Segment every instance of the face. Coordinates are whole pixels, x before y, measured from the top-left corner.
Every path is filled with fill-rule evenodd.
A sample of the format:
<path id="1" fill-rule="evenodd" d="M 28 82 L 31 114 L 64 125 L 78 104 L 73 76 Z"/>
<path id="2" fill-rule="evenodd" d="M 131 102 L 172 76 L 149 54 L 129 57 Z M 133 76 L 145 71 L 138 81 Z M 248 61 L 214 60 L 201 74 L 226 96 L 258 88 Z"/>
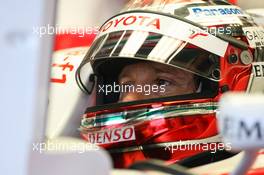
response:
<path id="1" fill-rule="evenodd" d="M 134 92 L 130 91 L 120 92 L 119 102 L 124 102 L 154 98 L 179 95 L 190 94 L 195 92 L 197 88 L 196 89 L 196 84 L 194 80 L 194 75 L 186 71 L 168 66 L 157 63 L 141 62 L 129 65 L 123 68 L 119 76 L 118 81 L 119 85 L 123 86 L 128 85 L 137 87 L 139 86 L 143 87 L 147 85 L 151 87 L 159 87 L 157 91 L 151 91 L 147 94 L 143 92 L 134 91 Z"/>

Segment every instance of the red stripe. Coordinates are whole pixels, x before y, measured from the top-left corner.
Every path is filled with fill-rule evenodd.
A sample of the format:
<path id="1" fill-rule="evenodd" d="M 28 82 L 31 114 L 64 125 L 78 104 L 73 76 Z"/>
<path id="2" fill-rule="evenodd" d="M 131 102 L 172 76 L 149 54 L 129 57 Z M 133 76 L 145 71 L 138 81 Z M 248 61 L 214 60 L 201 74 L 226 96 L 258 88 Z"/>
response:
<path id="1" fill-rule="evenodd" d="M 235 5 L 237 4 L 237 0 L 229 0 L 229 2 Z"/>
<path id="2" fill-rule="evenodd" d="M 55 38 L 54 51 L 75 47 L 90 46 L 92 43 L 96 35 L 94 34 L 87 34 L 82 37 L 81 38 L 79 34 L 59 34 L 55 36 Z"/>

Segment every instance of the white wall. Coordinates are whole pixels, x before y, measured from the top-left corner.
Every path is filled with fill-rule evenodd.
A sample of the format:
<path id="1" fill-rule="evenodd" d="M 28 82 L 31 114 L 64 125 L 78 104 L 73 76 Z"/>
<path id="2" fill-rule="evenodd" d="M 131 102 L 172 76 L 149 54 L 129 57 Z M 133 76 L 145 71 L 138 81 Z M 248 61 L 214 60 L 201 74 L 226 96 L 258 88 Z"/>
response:
<path id="1" fill-rule="evenodd" d="M 88 27 L 102 25 L 104 21 L 111 17 L 113 15 L 120 11 L 124 4 L 125 0 L 59 0 L 58 3 L 57 24 L 60 26 L 84 26 Z"/>
<path id="2" fill-rule="evenodd" d="M 259 8 L 264 8 L 264 1 L 262 0 L 237 0 L 238 5 L 242 8 L 244 9 Z"/>
<path id="3" fill-rule="evenodd" d="M 1 23 L 0 32 L 0 59 L 1 63 L 0 84 L 0 136 L 1 140 L 0 147 L 0 174 L 11 175 L 21 175 L 26 174 L 27 157 L 29 152 L 33 137 L 43 136 L 43 127 L 45 112 L 47 105 L 47 97 L 49 65 L 52 43 L 52 36 L 47 36 L 41 39 L 37 34 L 33 32 L 33 26 L 40 26 L 46 23 L 52 24 L 53 12 L 55 1 L 51 0 L 29 0 L 26 2 L 18 0 L 1 1 L 0 12 Z"/>
<path id="4" fill-rule="evenodd" d="M 43 139 L 46 119 L 45 117 L 48 100 L 49 74 L 52 45 L 52 35 L 47 35 L 40 37 L 34 32 L 33 27 L 38 27 L 53 23 L 55 4 L 56 0 L 30 0 L 26 1 L 14 0 L 10 0 L 1 2 L 0 11 L 0 19 L 1 23 L 0 32 L 0 59 L 1 63 L 0 84 L 0 136 L 1 140 L 0 145 L 0 174 L 9 175 L 26 175 L 28 159 L 28 154 L 32 147 L 33 140 L 39 140 Z M 95 26 L 100 24 L 108 17 L 120 10 L 120 4 L 123 1 L 109 0 L 60 0 L 58 8 L 59 12 L 57 16 L 59 25 L 70 26 Z"/>

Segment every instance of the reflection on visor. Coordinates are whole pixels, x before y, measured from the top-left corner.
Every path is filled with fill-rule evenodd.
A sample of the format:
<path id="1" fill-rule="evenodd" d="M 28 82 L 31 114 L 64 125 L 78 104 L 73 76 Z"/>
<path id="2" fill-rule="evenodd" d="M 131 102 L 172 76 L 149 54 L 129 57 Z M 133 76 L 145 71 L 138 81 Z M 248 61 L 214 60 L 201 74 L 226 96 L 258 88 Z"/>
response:
<path id="1" fill-rule="evenodd" d="M 95 61 L 105 58 L 117 57 L 124 58 L 135 58 L 141 60 L 148 60 L 170 65 L 177 67 L 214 81 L 219 81 L 221 77 L 219 73 L 219 56 L 216 55 L 202 49 L 196 47 L 183 41 L 170 37 L 159 35 L 161 34 L 154 33 L 134 31 L 120 31 L 101 36 L 93 45 L 92 50 L 87 56 L 91 56 L 93 61 L 97 62 Z"/>
<path id="2" fill-rule="evenodd" d="M 100 76 L 103 76 L 111 74 L 112 78 L 111 77 L 107 83 L 104 79 L 104 84 L 116 81 L 113 77 L 117 78 L 122 69 L 129 64 L 135 63 L 135 61 L 146 60 L 178 68 L 216 82 L 220 81 L 225 75 L 221 75 L 219 66 L 220 58 L 225 55 L 228 43 L 210 34 L 191 24 L 164 14 L 157 14 L 150 12 L 131 12 L 118 15 L 110 19 L 100 28 L 100 32 L 87 54 L 84 60 L 78 70 L 78 76 L 82 89 L 89 89 L 86 84 L 89 75 L 85 74 L 88 71 L 83 71 L 83 69 L 88 62 L 91 62 L 94 73 Z M 120 61 L 122 62 L 116 62 L 116 60 Z"/>

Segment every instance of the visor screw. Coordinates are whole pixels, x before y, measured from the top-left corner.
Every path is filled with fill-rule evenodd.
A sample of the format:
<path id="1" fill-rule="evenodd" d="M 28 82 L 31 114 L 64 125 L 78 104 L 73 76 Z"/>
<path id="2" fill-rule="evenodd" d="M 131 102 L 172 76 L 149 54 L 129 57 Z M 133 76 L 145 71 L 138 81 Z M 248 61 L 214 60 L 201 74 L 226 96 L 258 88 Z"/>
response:
<path id="1" fill-rule="evenodd" d="M 221 75 L 221 73 L 219 69 L 217 68 L 215 69 L 213 69 L 212 73 L 212 77 L 217 80 L 219 80 Z"/>
<path id="2" fill-rule="evenodd" d="M 237 63 L 238 61 L 238 56 L 235 54 L 231 54 L 228 58 L 228 63 L 233 64 Z"/>
<path id="3" fill-rule="evenodd" d="M 83 118 L 82 125 L 87 126 L 93 125 L 95 122 L 94 118 L 85 118 L 84 120 Z"/>
<path id="4" fill-rule="evenodd" d="M 248 65 L 252 63 L 253 61 L 253 56 L 249 51 L 245 50 L 241 52 L 240 57 L 241 61 L 244 65 Z"/>

